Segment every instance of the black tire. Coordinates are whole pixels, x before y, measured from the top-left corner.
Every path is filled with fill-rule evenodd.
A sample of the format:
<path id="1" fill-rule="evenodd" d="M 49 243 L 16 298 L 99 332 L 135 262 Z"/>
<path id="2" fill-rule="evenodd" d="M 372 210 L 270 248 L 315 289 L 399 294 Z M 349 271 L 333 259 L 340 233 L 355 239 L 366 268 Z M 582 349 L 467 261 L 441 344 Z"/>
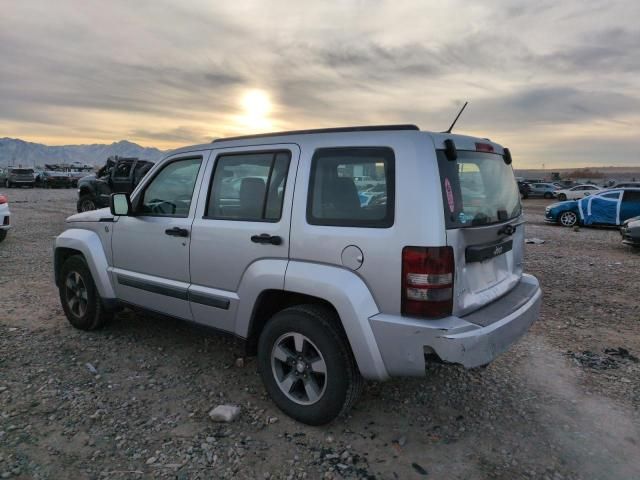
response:
<path id="1" fill-rule="evenodd" d="M 0 229 L 0 243 L 5 240 L 5 239 L 7 235 L 7 230 L 2 229 L 1 231 Z"/>
<path id="2" fill-rule="evenodd" d="M 80 255 L 74 255 L 66 259 L 60 270 L 59 296 L 63 309 L 68 320 L 75 328 L 88 331 L 97 329 L 101 327 L 112 318 L 113 314 L 104 310 L 104 306 L 96 288 L 89 269 L 84 258 Z M 79 298 L 86 296 L 86 302 L 80 302 Z M 78 303 L 74 302 L 73 298 L 78 299 Z M 81 290 L 76 289 L 73 284 Z"/>
<path id="3" fill-rule="evenodd" d="M 97 209 L 96 201 L 94 197 L 90 194 L 81 194 L 78 200 L 77 205 L 77 209 L 78 213 L 80 213 Z"/>
<path id="4" fill-rule="evenodd" d="M 563 193 L 558 195 L 558 199 L 561 201 L 566 201 L 567 199 L 567 198 L 566 194 Z"/>
<path id="5" fill-rule="evenodd" d="M 280 410 L 296 420 L 309 425 L 323 425 L 348 412 L 356 401 L 364 385 L 364 381 L 359 371 L 345 335 L 337 325 L 339 320 L 331 310 L 323 306 L 315 305 L 298 305 L 278 312 L 268 321 L 260 336 L 258 344 L 258 369 L 268 393 Z M 318 399 L 312 404 L 301 404 L 288 397 L 281 388 L 276 377 L 276 369 L 272 363 L 272 356 L 278 341 L 290 333 L 301 334 L 312 342 L 311 346 L 316 348 L 325 364 L 325 374 L 318 377 L 324 386 Z M 289 394 L 299 386 L 304 391 L 302 378 L 298 378 L 289 390 Z M 289 375 L 296 374 L 296 370 L 292 365 Z"/>
<path id="6" fill-rule="evenodd" d="M 551 192 L 545 192 L 543 196 L 546 199 L 551 199 L 553 196 Z"/>
<path id="7" fill-rule="evenodd" d="M 11 182 L 7 179 L 6 181 L 5 179 L 5 187 L 8 188 L 12 188 L 12 186 Z"/>

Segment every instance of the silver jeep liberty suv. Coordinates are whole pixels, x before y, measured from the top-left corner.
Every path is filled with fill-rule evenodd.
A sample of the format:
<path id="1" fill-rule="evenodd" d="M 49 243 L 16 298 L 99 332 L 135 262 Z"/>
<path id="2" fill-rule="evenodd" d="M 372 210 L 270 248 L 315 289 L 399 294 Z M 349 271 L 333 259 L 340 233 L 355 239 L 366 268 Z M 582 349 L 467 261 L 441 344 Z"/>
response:
<path id="1" fill-rule="evenodd" d="M 55 277 L 65 314 L 74 327 L 89 330 L 100 327 L 119 309 L 130 305 L 158 312 L 234 334 L 245 340 L 248 354 L 257 355 L 258 370 L 273 401 L 289 416 L 308 424 L 321 425 L 348 411 L 361 391 L 364 379 L 381 381 L 393 376 L 424 376 L 426 362 L 439 361 L 471 368 L 488 364 L 524 334 L 537 317 L 542 296 L 537 279 L 523 272 L 524 231 L 520 199 L 508 150 L 486 139 L 443 133 L 422 132 L 413 124 L 300 131 L 221 139 L 172 152 L 156 164 L 131 194 L 112 194 L 110 208 L 70 216 L 67 229 L 54 241 Z"/>

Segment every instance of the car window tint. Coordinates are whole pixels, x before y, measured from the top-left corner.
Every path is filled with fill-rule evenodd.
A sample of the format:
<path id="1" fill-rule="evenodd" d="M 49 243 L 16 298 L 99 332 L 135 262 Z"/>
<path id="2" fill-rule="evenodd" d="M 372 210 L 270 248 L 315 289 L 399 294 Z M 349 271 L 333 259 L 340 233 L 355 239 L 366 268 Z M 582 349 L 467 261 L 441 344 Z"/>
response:
<path id="1" fill-rule="evenodd" d="M 307 219 L 310 224 L 323 225 L 365 227 L 376 227 L 381 228 L 393 225 L 395 188 L 394 181 L 394 154 L 390 148 L 370 147 L 353 147 L 349 148 L 332 148 L 320 149 L 315 152 L 312 161 L 307 210 Z"/>
<path id="2" fill-rule="evenodd" d="M 274 152 L 237 154 L 223 155 L 217 158 L 210 190 L 205 217 L 213 219 L 256 221 L 278 221 L 281 217 L 287 175 L 291 156 L 289 152 Z"/>
<path id="3" fill-rule="evenodd" d="M 188 216 L 196 180 L 202 160 L 201 158 L 191 158 L 173 161 L 162 168 L 145 189 L 142 204 L 142 213 L 147 215 L 156 216 L 186 217 Z"/>
<path id="4" fill-rule="evenodd" d="M 132 163 L 130 162 L 121 162 L 116 165 L 115 168 L 113 175 L 114 175 L 114 178 L 128 178 L 131 170 Z"/>
<path id="5" fill-rule="evenodd" d="M 609 193 L 601 195 L 601 197 L 605 198 L 614 199 L 618 199 L 619 197 L 619 192 L 612 192 L 610 193 Z"/>
<path id="6" fill-rule="evenodd" d="M 640 203 L 640 190 L 630 190 L 624 192 L 623 200 L 626 202 Z"/>

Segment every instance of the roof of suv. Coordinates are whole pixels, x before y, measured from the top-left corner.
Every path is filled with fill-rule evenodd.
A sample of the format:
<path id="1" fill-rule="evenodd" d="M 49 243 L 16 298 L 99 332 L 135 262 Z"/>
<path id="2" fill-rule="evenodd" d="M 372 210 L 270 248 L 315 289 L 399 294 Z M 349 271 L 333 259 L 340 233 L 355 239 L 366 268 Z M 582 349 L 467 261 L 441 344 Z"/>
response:
<path id="1" fill-rule="evenodd" d="M 283 137 L 303 137 L 309 135 L 326 135 L 351 133 L 356 134 L 402 132 L 408 134 L 430 135 L 437 149 L 444 148 L 445 139 L 454 139 L 459 150 L 475 150 L 478 142 L 490 145 L 496 154 L 503 154 L 503 147 L 487 138 L 482 138 L 445 132 L 433 132 L 420 130 L 418 126 L 411 124 L 399 124 L 395 125 L 382 125 L 329 128 L 276 132 L 214 139 L 211 143 L 187 146 L 170 151 L 167 156 L 201 150 L 231 146 L 242 146 L 257 145 L 251 140 L 268 140 L 264 143 L 273 143 Z M 295 143 L 296 138 L 285 139 L 282 143 Z"/>

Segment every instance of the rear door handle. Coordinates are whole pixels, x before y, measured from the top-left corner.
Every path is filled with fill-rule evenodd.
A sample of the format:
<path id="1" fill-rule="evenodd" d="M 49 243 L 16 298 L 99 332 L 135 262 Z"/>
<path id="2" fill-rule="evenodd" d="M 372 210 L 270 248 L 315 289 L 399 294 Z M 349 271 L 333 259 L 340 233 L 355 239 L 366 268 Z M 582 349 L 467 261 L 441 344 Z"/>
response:
<path id="1" fill-rule="evenodd" d="M 255 243 L 265 244 L 280 245 L 282 244 L 282 238 L 279 236 L 272 236 L 268 234 L 264 233 L 259 235 L 253 235 L 250 240 Z"/>
<path id="2" fill-rule="evenodd" d="M 173 227 L 173 228 L 165 230 L 165 234 L 172 236 L 183 237 L 188 237 L 189 233 L 190 232 L 186 229 L 178 227 Z"/>

